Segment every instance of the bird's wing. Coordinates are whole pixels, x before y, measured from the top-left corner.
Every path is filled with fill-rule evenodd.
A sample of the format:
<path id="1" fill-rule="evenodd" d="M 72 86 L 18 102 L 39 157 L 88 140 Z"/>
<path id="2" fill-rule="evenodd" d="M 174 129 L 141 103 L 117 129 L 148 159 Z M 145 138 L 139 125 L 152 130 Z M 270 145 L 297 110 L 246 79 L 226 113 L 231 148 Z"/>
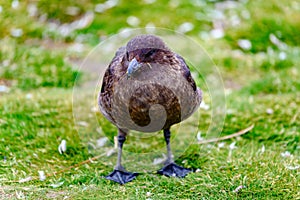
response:
<path id="1" fill-rule="evenodd" d="M 182 74 L 186 79 L 193 89 L 195 92 L 197 89 L 197 87 L 193 78 L 192 77 L 189 66 L 186 63 L 184 59 L 184 58 L 177 54 L 175 54 L 175 56 L 178 60 L 179 62 L 180 70 Z"/>
<path id="2" fill-rule="evenodd" d="M 125 52 L 125 47 L 120 47 L 122 48 L 119 48 L 104 74 L 101 90 L 98 101 L 99 101 L 99 104 L 100 110 L 106 118 L 107 117 L 111 122 L 115 122 L 111 114 L 111 99 L 113 94 L 114 88 L 115 83 L 126 73 L 126 67 L 124 64 L 123 60 L 126 50 Z"/>
<path id="3" fill-rule="evenodd" d="M 176 58 L 179 62 L 179 70 L 188 83 L 192 88 L 194 92 L 191 96 L 188 102 L 188 105 L 190 105 L 185 107 L 189 109 L 188 110 L 184 112 L 186 115 L 182 116 L 183 119 L 185 119 L 195 112 L 195 111 L 199 106 L 202 100 L 202 91 L 198 88 L 197 87 L 195 82 L 191 74 L 190 69 L 186 63 L 184 59 L 184 58 L 177 54 L 175 56 Z M 185 105 L 187 105 L 186 103 Z"/>

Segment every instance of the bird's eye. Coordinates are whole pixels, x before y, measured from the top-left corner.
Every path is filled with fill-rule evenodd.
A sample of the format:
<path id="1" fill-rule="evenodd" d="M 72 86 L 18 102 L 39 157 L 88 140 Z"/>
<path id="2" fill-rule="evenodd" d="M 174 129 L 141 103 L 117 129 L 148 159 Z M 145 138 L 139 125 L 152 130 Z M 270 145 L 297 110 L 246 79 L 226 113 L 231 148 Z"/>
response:
<path id="1" fill-rule="evenodd" d="M 147 51 L 146 57 L 150 57 L 151 56 L 155 53 L 156 53 L 157 50 L 155 49 L 150 50 L 148 53 Z"/>

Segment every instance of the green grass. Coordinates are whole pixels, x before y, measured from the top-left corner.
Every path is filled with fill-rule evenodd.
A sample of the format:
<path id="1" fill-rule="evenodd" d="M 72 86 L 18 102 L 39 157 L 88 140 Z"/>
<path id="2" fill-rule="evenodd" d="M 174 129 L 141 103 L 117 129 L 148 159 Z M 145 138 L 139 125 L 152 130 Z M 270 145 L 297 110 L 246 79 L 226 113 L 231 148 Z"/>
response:
<path id="1" fill-rule="evenodd" d="M 64 54 L 60 53 L 53 52 L 40 47 L 31 47 L 29 50 L 27 46 L 18 45 L 10 40 L 1 41 L 2 50 L 0 53 L 0 59 L 9 61 L 9 66 L 4 67 L 1 71 L 2 71 L 2 78 L 8 80 L 14 81 L 14 84 L 18 87 L 24 89 L 36 88 L 41 87 L 63 87 L 67 88 L 69 87 L 73 87 L 76 77 L 79 77 L 79 73 L 75 70 L 71 68 L 73 67 L 64 60 Z"/>
<path id="2" fill-rule="evenodd" d="M 35 1 L 20 2 L 19 7 L 13 10 L 10 1 L 0 1 L 2 7 L 0 29 L 0 85 L 8 87 L 9 91 L 0 93 L 0 199 L 189 199 L 300 199 L 300 176 L 299 169 L 292 169 L 300 165 L 300 80 L 300 59 L 299 14 L 300 4 L 296 1 L 247 1 L 237 4 L 236 8 L 224 10 L 225 35 L 222 39 L 200 38 L 198 33 L 212 29 L 215 13 L 214 8 L 217 1 L 204 2 L 195 7 L 190 0 L 176 5 L 176 1 L 157 1 L 146 6 L 142 1 L 131 4 L 124 1 L 102 13 L 95 13 L 94 19 L 90 25 L 72 32 L 68 35 L 62 35 L 59 29 L 62 23 L 70 23 L 78 19 L 85 13 L 94 9 L 98 2 L 85 0 L 86 1 L 40 1 L 36 4 L 39 12 L 34 16 L 28 16 L 27 6 Z M 211 110 L 200 110 L 200 121 L 194 116 L 180 126 L 174 126 L 172 130 L 174 134 L 172 141 L 177 163 L 199 171 L 189 174 L 185 179 L 167 178 L 154 173 L 162 166 L 152 164 L 154 158 L 161 157 L 161 153 L 165 153 L 163 137 L 161 133 L 149 138 L 139 138 L 137 133 L 132 133 L 124 146 L 125 155 L 124 164 L 130 170 L 141 172 L 137 179 L 123 186 L 119 185 L 102 178 L 111 172 L 116 159 L 116 153 L 106 157 L 107 152 L 114 148 L 113 137 L 116 133 L 117 129 L 99 113 L 94 111 L 93 93 L 83 90 L 79 96 L 73 97 L 73 85 L 79 83 L 83 87 L 88 86 L 93 74 L 87 71 L 79 72 L 76 68 L 86 55 L 100 40 L 131 26 L 126 21 L 128 16 L 137 16 L 140 20 L 139 28 L 151 22 L 157 26 L 175 29 L 186 21 L 194 24 L 194 29 L 187 34 L 202 45 L 220 70 L 225 86 L 227 112 L 221 136 L 228 135 L 255 124 L 253 130 L 243 136 L 224 141 L 224 147 L 218 143 L 199 145 L 194 142 L 198 128 L 204 137 L 211 122 Z M 200 74 L 196 79 L 197 85 L 203 88 L 206 104 L 210 103 L 210 96 L 205 82 L 206 74 Z M 19 180 L 30 177 L 38 177 L 38 170 L 50 175 L 45 181 L 35 180 L 19 183 Z M 251 41 L 252 47 L 248 51 L 237 46 L 239 38 Z M 63 154 L 58 153 L 58 146 L 63 139 L 67 141 L 67 151 Z M 103 136 L 108 136 L 110 142 L 99 148 L 96 141 Z M 78 6 L 77 15 L 67 15 L 68 6 Z M 17 28 L 22 29 L 23 34 L 19 37 L 12 36 L 10 31 Z M 229 23 L 231 18 L 236 16 L 240 17 L 240 25 L 235 26 Z M 72 50 L 73 45 L 81 42 L 86 50 L 80 51 Z M 270 34 L 275 35 L 284 45 L 276 45 L 270 39 Z M 96 160 L 79 166 L 75 165 L 98 155 L 102 155 Z M 237 192 L 233 192 L 238 186 L 246 186 Z M 281 156 L 286 151 L 290 152 L 291 156 Z M 230 146 L 235 142 L 236 148 L 230 150 Z M 56 23 L 57 28 L 51 28 L 51 23 Z M 245 17 L 248 11 L 250 18 Z M 60 170 L 65 171 L 53 175 Z"/>

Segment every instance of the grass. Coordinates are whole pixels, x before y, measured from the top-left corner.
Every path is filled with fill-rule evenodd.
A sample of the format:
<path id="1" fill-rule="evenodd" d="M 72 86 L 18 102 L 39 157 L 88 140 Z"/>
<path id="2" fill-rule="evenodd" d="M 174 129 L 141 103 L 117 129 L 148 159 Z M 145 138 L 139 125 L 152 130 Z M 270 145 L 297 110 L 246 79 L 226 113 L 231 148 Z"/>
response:
<path id="1" fill-rule="evenodd" d="M 72 87 L 76 79 L 79 74 L 75 69 L 74 71 L 69 64 L 64 61 L 64 55 L 60 53 L 54 53 L 48 50 L 38 47 L 32 47 L 29 49 L 25 46 L 17 44 L 9 40 L 3 40 L 1 44 L 3 48 L 1 55 L 2 60 L 6 60 L 9 61 L 9 66 L 4 67 L 2 71 L 2 79 L 12 80 L 17 87 L 24 89 L 29 89 L 41 87 L 65 87 L 67 88 Z"/>
<path id="2" fill-rule="evenodd" d="M 226 8 L 216 1 L 187 1 L 183 3 L 172 1 L 157 1 L 151 4 L 137 2 L 134 7 L 124 1 L 102 13 L 95 13 L 91 23 L 66 35 L 61 32 L 62 24 L 67 24 L 78 20 L 87 12 L 95 9 L 97 2 L 85 0 L 83 5 L 80 1 L 66 1 L 36 2 L 32 1 L 20 2 L 18 7 L 12 8 L 10 1 L 0 1 L 1 8 L 0 17 L 5 20 L 0 25 L 0 85 L 10 91 L 0 93 L 0 199 L 7 199 L 186 199 L 299 199 L 300 135 L 300 82 L 298 77 L 300 72 L 299 19 L 300 4 L 296 1 L 242 1 L 231 8 Z M 140 19 L 139 28 L 151 23 L 157 26 L 176 29 L 184 22 L 191 22 L 195 27 L 186 34 L 202 45 L 218 67 L 224 81 L 226 97 L 226 116 L 221 136 L 228 135 L 255 124 L 255 128 L 245 135 L 222 142 L 203 145 L 196 144 L 195 139 L 199 128 L 205 137 L 211 122 L 211 110 L 200 110 L 200 121 L 195 115 L 180 126 L 173 126 L 173 147 L 178 163 L 198 171 L 182 179 L 162 177 L 154 173 L 162 166 L 151 164 L 154 158 L 161 157 L 165 151 L 162 134 L 159 133 L 148 138 L 139 138 L 137 132 L 130 135 L 124 147 L 125 155 L 124 163 L 128 169 L 141 172 L 137 179 L 123 186 L 111 182 L 103 178 L 112 170 L 116 157 L 113 147 L 113 137 L 116 133 L 116 128 L 112 125 L 98 112 L 94 110 L 93 94 L 85 90 L 93 74 L 87 71 L 79 72 L 76 66 L 98 42 L 126 28 L 135 28 L 127 23 L 128 16 L 134 16 Z M 206 104 L 210 104 L 210 96 L 205 81 L 207 74 L 198 74 L 193 70 L 197 84 L 204 90 Z M 65 169 L 71 166 L 75 167 L 47 177 L 45 181 L 36 180 L 20 183 L 17 181 L 30 177 L 38 177 L 38 171 L 44 171 L 46 175 Z M 210 30 L 216 26 L 216 21 L 223 23 L 225 36 L 216 40 L 210 36 Z M 73 105 L 73 85 L 78 83 L 83 89 Z M 248 39 L 251 43 L 251 49 L 245 49 L 238 45 L 238 39 Z M 61 155 L 57 148 L 63 139 L 67 141 L 67 151 Z M 110 139 L 103 147 L 97 147 L 97 140 L 105 136 Z M 29 5 L 37 5 L 37 11 L 33 16 L 28 16 Z M 96 160 L 80 166 L 75 165 L 98 155 L 102 155 Z M 69 6 L 76 6 L 76 14 L 68 15 Z M 16 29 L 21 29 L 22 33 L 19 37 L 11 34 Z M 231 25 L 231 19 L 240 19 L 240 25 Z M 216 18 L 221 10 L 224 17 Z M 281 42 L 274 42 L 274 36 Z M 112 154 L 106 157 L 107 151 Z M 235 192 L 240 185 L 240 190 Z"/>

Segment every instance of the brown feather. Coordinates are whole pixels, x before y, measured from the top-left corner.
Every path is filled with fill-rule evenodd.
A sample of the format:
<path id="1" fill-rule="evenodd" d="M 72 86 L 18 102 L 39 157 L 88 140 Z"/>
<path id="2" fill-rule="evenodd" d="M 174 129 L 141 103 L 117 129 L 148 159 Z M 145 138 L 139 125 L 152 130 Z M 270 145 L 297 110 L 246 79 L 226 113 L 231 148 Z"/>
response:
<path id="1" fill-rule="evenodd" d="M 171 51 L 160 38 L 150 35 L 142 35 L 136 37 L 129 41 L 126 47 L 120 47 L 105 73 L 99 98 L 99 104 L 102 114 L 119 128 L 123 129 L 136 130 L 147 132 L 152 132 L 168 128 L 174 124 L 178 123 L 190 116 L 200 104 L 202 98 L 200 89 L 197 89 L 195 82 L 192 77 L 189 68 L 182 57 Z M 126 74 L 129 62 L 135 57 L 143 66 L 128 80 Z"/>

